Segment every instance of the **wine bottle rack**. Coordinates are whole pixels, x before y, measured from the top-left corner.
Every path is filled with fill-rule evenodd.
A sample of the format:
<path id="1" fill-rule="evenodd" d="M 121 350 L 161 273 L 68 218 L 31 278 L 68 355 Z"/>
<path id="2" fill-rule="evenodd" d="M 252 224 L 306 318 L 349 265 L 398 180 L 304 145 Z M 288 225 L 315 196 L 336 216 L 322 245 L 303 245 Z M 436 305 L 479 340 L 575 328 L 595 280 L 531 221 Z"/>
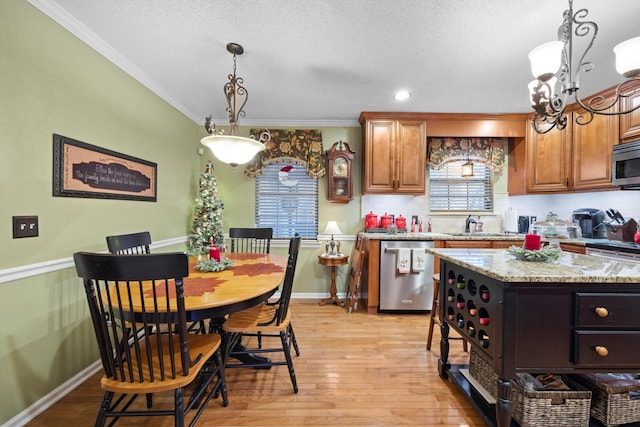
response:
<path id="1" fill-rule="evenodd" d="M 441 297 L 445 304 L 445 318 L 452 327 L 467 340 L 475 343 L 481 348 L 491 354 L 494 346 L 495 324 L 500 317 L 502 288 L 493 283 L 486 277 L 465 269 L 456 265 L 445 264 L 445 286 L 441 288 Z"/>

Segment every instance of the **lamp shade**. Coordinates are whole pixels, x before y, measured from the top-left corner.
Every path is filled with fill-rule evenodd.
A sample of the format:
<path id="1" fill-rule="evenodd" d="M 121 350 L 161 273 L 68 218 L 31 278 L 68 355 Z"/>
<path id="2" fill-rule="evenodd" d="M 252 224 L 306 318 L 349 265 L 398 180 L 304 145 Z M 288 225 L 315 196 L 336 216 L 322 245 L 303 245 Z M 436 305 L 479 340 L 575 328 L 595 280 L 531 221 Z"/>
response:
<path id="1" fill-rule="evenodd" d="M 209 148 L 215 157 L 221 161 L 234 167 L 248 162 L 255 157 L 255 155 L 265 149 L 265 145 L 255 139 L 230 135 L 212 135 L 202 138 L 201 143 Z"/>
<path id="2" fill-rule="evenodd" d="M 622 75 L 627 78 L 635 77 L 640 74 L 640 37 L 636 37 L 625 41 L 615 46 L 613 50 L 616 57 L 616 70 Z"/>
<path id="3" fill-rule="evenodd" d="M 322 234 L 327 235 L 341 235 L 343 234 L 341 230 L 339 228 L 336 221 L 328 221 L 327 226 L 323 232 Z"/>
<path id="4" fill-rule="evenodd" d="M 467 161 L 466 163 L 462 165 L 462 169 L 461 174 L 462 177 L 472 177 L 474 176 L 473 169 L 473 164 L 471 161 Z"/>
<path id="5" fill-rule="evenodd" d="M 551 42 L 545 43 L 533 49 L 528 56 L 531 63 L 531 70 L 534 77 L 539 80 L 544 81 L 549 80 L 558 70 L 560 68 L 562 56 L 562 51 L 564 47 L 564 43 L 560 41 L 553 41 Z"/>

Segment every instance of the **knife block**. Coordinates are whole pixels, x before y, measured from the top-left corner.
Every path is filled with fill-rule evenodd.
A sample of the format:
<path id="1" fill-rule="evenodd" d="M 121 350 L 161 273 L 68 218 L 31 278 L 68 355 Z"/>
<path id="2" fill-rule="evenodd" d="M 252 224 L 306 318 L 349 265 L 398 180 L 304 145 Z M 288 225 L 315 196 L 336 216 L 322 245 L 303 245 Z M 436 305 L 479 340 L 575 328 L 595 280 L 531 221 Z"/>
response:
<path id="1" fill-rule="evenodd" d="M 637 230 L 637 222 L 632 218 L 627 220 L 622 224 L 618 224 L 610 223 L 606 225 L 606 231 L 607 239 L 611 240 L 615 240 L 627 242 L 634 242 L 634 235 Z"/>

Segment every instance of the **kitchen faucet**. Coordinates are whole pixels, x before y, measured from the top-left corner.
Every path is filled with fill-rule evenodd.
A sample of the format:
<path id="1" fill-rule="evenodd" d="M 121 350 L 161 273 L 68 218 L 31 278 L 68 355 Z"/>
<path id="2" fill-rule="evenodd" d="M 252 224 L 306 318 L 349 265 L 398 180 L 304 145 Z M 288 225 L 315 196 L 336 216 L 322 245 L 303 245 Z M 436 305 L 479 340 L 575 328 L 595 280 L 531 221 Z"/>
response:
<path id="1" fill-rule="evenodd" d="M 465 233 L 470 233 L 470 224 L 472 223 L 476 224 L 477 222 L 476 220 L 469 215 L 466 220 L 465 223 Z"/>

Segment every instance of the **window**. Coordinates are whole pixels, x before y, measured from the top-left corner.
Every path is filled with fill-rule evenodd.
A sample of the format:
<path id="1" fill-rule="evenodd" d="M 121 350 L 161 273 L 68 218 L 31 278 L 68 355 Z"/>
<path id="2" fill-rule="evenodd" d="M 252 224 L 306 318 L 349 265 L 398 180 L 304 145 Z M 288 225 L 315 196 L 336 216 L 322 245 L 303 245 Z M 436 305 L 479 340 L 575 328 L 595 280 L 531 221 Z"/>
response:
<path id="1" fill-rule="evenodd" d="M 429 168 L 429 202 L 431 211 L 460 211 L 493 212 L 493 177 L 492 172 L 484 163 L 474 162 L 474 177 L 462 178 L 462 166 L 466 161 L 462 160 L 445 163 L 440 170 Z"/>
<path id="2" fill-rule="evenodd" d="M 257 177 L 255 183 L 255 198 L 256 202 L 255 221 L 257 227 L 273 227 L 273 238 L 292 238 L 297 231 L 303 239 L 316 239 L 318 227 L 318 180 L 307 175 L 305 167 L 297 165 L 275 164 L 264 167 L 262 174 Z"/>

